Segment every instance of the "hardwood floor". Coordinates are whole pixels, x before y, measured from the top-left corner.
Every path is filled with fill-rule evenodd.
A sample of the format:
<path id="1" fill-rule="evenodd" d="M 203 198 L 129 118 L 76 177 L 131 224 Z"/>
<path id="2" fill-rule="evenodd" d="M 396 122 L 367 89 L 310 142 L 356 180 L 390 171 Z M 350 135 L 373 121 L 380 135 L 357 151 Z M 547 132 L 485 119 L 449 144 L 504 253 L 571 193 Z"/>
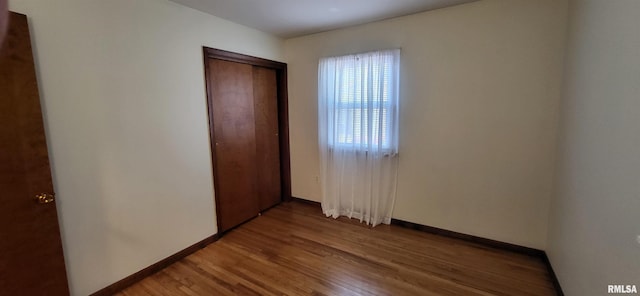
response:
<path id="1" fill-rule="evenodd" d="M 294 201 L 280 205 L 225 235 L 218 241 L 128 288 L 116 295 L 368 295 L 556 295 L 546 268 L 541 259 L 486 247 L 472 243 L 394 226 L 381 225 L 371 229 L 353 220 L 325 218 L 317 206 Z"/>

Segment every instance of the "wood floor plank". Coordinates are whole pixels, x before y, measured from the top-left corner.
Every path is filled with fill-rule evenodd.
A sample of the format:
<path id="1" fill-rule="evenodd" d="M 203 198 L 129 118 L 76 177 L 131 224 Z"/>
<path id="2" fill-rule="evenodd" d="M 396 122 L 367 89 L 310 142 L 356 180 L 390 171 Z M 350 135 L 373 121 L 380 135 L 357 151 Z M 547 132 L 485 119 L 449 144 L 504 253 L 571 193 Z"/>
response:
<path id="1" fill-rule="evenodd" d="M 355 220 L 343 218 L 335 219 L 325 217 L 317 206 L 294 201 L 280 205 L 230 232 L 216 242 L 117 294 L 122 296 L 141 295 L 407 295 L 556 295 L 545 265 L 540 259 L 460 240 L 384 224 L 371 229 Z"/>

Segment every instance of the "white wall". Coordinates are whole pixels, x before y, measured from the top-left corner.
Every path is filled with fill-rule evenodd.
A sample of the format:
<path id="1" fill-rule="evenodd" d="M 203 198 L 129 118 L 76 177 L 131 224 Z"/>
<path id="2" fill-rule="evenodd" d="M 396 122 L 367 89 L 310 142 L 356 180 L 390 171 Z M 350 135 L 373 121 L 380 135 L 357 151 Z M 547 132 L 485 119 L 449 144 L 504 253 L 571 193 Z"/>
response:
<path id="1" fill-rule="evenodd" d="M 607 293 L 607 284 L 634 284 L 640 289 L 640 243 L 635 241 L 640 232 L 640 36 L 640 1 L 634 0 L 603 1 L 599 0 L 570 1 L 570 13 L 565 80 L 558 158 L 557 192 L 552 202 L 548 254 L 566 295 L 603 295 Z"/>
<path id="2" fill-rule="evenodd" d="M 213 197 L 202 52 L 203 45 L 282 61 L 282 41 L 257 31 L 163 0 L 55 0 L 15 0 L 10 2 L 10 9 L 29 16 L 45 119 L 68 272 L 72 293 L 76 295 L 86 295 L 106 286 L 217 232 Z"/>
<path id="3" fill-rule="evenodd" d="M 398 196 L 393 217 L 418 223 L 541 249 L 546 247 L 548 211 L 551 193 L 558 111 L 561 86 L 567 1 L 485 0 L 468 4 L 365 25 L 286 40 L 285 53 L 289 68 L 289 99 L 291 140 L 292 190 L 294 196 L 319 201 L 322 195 L 316 178 L 319 174 L 317 131 L 317 64 L 320 57 L 389 48 L 402 47 L 400 153 Z"/>

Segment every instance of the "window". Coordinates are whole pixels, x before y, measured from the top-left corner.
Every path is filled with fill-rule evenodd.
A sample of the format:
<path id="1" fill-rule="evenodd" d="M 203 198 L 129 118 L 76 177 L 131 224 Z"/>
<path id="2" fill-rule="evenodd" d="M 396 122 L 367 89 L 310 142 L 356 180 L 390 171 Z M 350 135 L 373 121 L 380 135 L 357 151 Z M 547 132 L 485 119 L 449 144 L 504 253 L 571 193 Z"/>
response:
<path id="1" fill-rule="evenodd" d="M 398 87 L 400 50 L 388 50 L 321 59 L 319 63 L 318 76 L 318 109 L 320 164 L 322 191 L 322 205 L 324 214 L 336 218 L 340 215 L 357 218 L 373 225 L 381 223 L 390 223 L 392 206 L 395 199 L 395 189 L 397 185 L 398 147 L 398 108 L 399 96 Z"/>
<path id="2" fill-rule="evenodd" d="M 397 148 L 398 76 L 399 60 L 399 50 L 390 50 L 353 55 L 327 58 L 320 60 L 319 71 L 319 109 L 321 141 L 330 147 L 367 151 L 382 150 L 395 152 Z"/>

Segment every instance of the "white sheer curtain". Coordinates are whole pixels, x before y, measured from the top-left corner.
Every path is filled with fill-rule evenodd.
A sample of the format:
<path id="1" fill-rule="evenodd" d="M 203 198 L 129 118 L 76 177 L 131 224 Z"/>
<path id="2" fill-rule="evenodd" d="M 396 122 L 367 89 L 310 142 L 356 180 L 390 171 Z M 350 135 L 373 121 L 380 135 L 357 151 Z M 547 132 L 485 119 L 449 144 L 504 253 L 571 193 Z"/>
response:
<path id="1" fill-rule="evenodd" d="M 319 138 L 321 161 L 322 208 L 324 213 L 335 218 L 342 215 L 358 219 L 374 226 L 381 223 L 389 224 L 396 195 L 398 157 L 398 126 L 399 74 L 400 50 L 389 50 L 352 55 L 326 58 L 319 61 Z"/>

